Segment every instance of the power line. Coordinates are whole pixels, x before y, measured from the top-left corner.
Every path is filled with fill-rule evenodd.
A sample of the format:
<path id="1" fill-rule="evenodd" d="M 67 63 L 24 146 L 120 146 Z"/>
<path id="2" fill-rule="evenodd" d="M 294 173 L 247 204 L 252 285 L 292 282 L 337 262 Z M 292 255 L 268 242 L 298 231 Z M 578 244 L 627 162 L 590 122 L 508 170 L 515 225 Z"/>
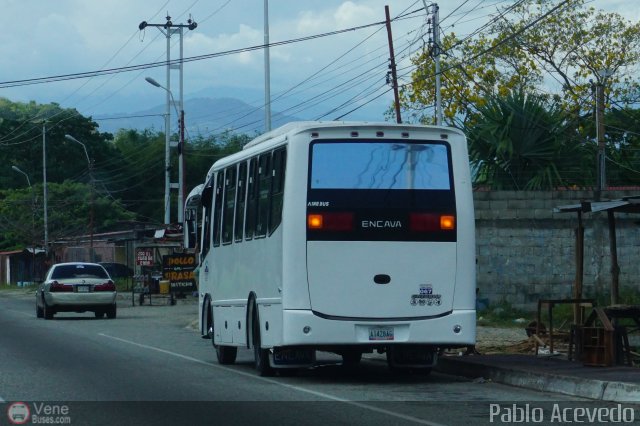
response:
<path id="1" fill-rule="evenodd" d="M 146 69 L 170 65 L 176 65 L 180 63 L 180 59 L 168 61 L 155 62 L 94 71 L 83 72 L 36 78 L 0 82 L 0 88 L 6 88 L 47 83 L 100 76 Z M 375 26 L 385 24 L 381 21 L 355 27 L 323 33 L 277 42 L 269 43 L 268 47 L 273 47 L 302 42 L 359 30 Z M 181 62 L 190 62 L 204 60 L 263 49 L 268 46 L 263 44 L 253 46 L 191 57 L 183 58 Z"/>

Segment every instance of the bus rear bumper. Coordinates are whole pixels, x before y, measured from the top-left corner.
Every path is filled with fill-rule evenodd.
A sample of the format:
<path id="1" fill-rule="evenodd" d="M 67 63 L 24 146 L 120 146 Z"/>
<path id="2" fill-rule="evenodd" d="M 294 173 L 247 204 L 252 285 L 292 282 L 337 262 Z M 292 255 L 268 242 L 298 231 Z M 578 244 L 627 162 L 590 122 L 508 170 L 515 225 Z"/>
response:
<path id="1" fill-rule="evenodd" d="M 283 346 L 298 345 L 322 346 L 329 345 L 353 345 L 376 346 L 400 344 L 421 344 L 442 347 L 458 347 L 475 345 L 476 337 L 476 310 L 454 310 L 450 314 L 435 318 L 415 320 L 371 320 L 361 321 L 356 319 L 340 320 L 323 318 L 308 310 L 283 310 Z"/>

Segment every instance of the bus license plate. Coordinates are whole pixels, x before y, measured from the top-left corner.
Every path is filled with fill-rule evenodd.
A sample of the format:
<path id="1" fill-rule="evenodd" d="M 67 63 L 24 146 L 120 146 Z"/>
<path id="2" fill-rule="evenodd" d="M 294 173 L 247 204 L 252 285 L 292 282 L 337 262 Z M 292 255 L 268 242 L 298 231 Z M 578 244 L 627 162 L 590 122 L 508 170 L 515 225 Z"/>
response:
<path id="1" fill-rule="evenodd" d="M 310 349 L 296 348 L 274 348 L 273 356 L 274 364 L 279 365 L 305 365 L 313 363 L 313 353 Z"/>
<path id="2" fill-rule="evenodd" d="M 369 341 L 389 341 L 394 340 L 394 327 L 369 327 Z"/>
<path id="3" fill-rule="evenodd" d="M 81 293 L 89 292 L 90 288 L 89 286 L 81 285 L 80 285 L 75 288 L 77 288 L 77 292 L 83 292 Z"/>

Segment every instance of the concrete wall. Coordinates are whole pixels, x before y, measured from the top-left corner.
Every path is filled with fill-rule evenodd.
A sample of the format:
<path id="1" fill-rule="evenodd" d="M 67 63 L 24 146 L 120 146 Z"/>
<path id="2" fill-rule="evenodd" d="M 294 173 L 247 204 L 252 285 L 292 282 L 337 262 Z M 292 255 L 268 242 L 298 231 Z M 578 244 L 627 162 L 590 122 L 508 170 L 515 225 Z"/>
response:
<path id="1" fill-rule="evenodd" d="M 477 277 L 480 298 L 488 298 L 491 303 L 505 301 L 516 306 L 531 309 L 539 299 L 572 297 L 572 284 L 575 280 L 575 231 L 578 222 L 576 213 L 553 213 L 553 207 L 594 199 L 592 191 L 563 191 L 549 192 L 527 191 L 476 191 L 474 195 L 476 223 Z M 583 224 L 585 229 L 584 278 L 584 297 L 593 297 L 598 294 L 608 294 L 611 280 L 610 267 L 609 234 L 606 213 L 583 214 Z M 640 215 L 631 215 L 616 213 L 618 260 L 620 268 L 620 289 L 632 287 L 640 291 Z M 638 195 L 640 191 L 604 191 L 602 200 Z"/>

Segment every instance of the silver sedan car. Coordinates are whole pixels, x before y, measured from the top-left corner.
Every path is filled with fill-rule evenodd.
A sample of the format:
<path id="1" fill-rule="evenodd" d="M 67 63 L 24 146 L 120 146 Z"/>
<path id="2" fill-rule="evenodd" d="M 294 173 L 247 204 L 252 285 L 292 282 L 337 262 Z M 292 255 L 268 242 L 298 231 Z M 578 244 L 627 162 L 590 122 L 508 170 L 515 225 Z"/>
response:
<path id="1" fill-rule="evenodd" d="M 54 314 L 58 312 L 79 312 L 94 311 L 96 318 L 101 318 L 106 314 L 107 318 L 112 319 L 116 317 L 116 288 L 113 281 L 103 266 L 93 263 L 74 262 L 70 263 L 61 263 L 53 265 L 46 274 L 45 280 L 39 287 L 36 293 L 36 314 L 38 318 L 52 319 Z"/>

